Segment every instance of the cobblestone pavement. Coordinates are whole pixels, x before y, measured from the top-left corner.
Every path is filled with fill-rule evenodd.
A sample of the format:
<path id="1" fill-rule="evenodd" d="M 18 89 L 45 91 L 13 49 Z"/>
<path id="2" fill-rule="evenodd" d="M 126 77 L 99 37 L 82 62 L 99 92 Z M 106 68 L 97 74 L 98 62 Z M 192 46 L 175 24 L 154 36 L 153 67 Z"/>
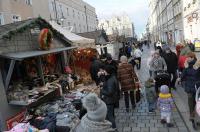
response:
<path id="1" fill-rule="evenodd" d="M 116 120 L 117 127 L 119 132 L 189 132 L 189 131 L 186 126 L 177 109 L 174 110 L 172 114 L 172 118 L 171 121 L 174 125 L 175 126 L 171 128 L 167 128 L 166 125 L 162 125 L 160 122 L 160 114 L 157 110 L 155 113 L 151 114 L 148 113 L 148 109 L 145 97 L 145 93 L 142 97 L 141 101 L 139 102 L 134 110 L 131 110 L 127 113 L 125 109 L 125 105 L 123 97 L 120 101 L 120 108 L 115 110 Z M 144 48 L 144 50 L 142 60 L 142 65 L 141 70 L 137 71 L 140 81 L 141 79 L 142 84 L 144 84 L 144 82 L 149 76 L 148 71 L 147 62 L 151 55 L 151 50 Z"/>

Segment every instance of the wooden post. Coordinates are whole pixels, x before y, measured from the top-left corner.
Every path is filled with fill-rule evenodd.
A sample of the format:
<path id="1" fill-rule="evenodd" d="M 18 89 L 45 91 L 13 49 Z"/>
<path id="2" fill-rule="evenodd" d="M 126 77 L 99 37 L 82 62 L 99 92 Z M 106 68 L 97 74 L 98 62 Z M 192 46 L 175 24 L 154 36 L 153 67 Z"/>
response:
<path id="1" fill-rule="evenodd" d="M 6 77 L 5 86 L 6 91 L 7 91 L 10 81 L 14 68 L 16 61 L 17 60 L 11 60 L 11 61 L 8 72 Z"/>
<path id="2" fill-rule="evenodd" d="M 38 63 L 39 74 L 42 80 L 43 85 L 45 85 L 45 81 L 42 67 L 42 61 L 40 56 L 38 57 L 37 58 L 37 65 Z"/>

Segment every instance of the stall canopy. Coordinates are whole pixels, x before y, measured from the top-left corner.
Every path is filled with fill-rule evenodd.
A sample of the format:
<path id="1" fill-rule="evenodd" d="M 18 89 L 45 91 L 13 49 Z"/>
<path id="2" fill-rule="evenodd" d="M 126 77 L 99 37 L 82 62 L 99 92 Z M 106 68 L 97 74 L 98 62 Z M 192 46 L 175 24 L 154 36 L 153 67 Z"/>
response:
<path id="1" fill-rule="evenodd" d="M 54 29 L 55 29 L 65 36 L 67 38 L 73 42 L 72 46 L 73 45 L 80 48 L 96 48 L 95 45 L 95 40 L 93 39 L 86 38 L 75 34 L 73 33 L 72 33 L 56 23 L 57 22 L 51 21 L 50 22 L 50 23 Z"/>

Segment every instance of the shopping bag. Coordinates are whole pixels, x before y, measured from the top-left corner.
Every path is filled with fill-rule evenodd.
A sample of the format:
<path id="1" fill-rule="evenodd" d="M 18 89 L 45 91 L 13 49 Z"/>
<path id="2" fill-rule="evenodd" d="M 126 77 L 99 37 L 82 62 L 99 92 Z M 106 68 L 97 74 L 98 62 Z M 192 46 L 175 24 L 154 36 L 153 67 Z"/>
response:
<path id="1" fill-rule="evenodd" d="M 138 103 L 140 101 L 141 97 L 141 93 L 140 89 L 136 89 L 135 96 L 136 94 L 135 98 L 136 96 L 136 103 Z"/>

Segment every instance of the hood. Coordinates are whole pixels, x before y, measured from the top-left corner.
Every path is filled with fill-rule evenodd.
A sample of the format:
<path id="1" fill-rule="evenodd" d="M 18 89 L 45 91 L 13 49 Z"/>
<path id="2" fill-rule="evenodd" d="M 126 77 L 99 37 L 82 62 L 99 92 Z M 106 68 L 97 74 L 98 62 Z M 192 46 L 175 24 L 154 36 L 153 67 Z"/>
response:
<path id="1" fill-rule="evenodd" d="M 95 122 L 90 120 L 87 116 L 87 113 L 81 120 L 81 122 L 78 127 L 77 130 L 77 132 L 80 132 L 78 131 L 83 132 L 114 132 L 114 131 L 111 127 L 112 124 L 109 122 L 105 120 L 106 121 L 100 122 Z"/>
<path id="2" fill-rule="evenodd" d="M 160 92 L 164 94 L 168 94 L 169 92 L 169 87 L 166 85 L 162 85 L 160 89 Z"/>

